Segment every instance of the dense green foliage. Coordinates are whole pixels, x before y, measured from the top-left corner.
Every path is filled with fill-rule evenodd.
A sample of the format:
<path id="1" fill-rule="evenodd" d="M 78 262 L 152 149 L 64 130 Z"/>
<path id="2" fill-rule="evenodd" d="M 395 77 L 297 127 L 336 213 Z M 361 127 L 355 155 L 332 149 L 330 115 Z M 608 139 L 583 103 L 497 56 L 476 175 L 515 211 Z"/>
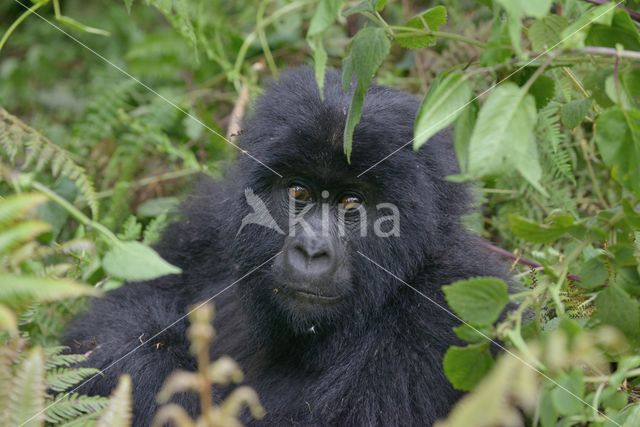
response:
<path id="1" fill-rule="evenodd" d="M 128 280 L 146 279 L 178 271 L 150 249 L 194 175 L 201 172 L 217 176 L 222 164 L 238 155 L 232 142 L 247 100 L 259 93 L 261 84 L 289 65 L 310 64 L 321 87 L 326 66 L 342 68 L 344 85 L 356 82 L 344 136 L 344 152 L 349 159 L 366 91 L 373 80 L 416 93 L 424 99 L 416 121 L 414 140 L 406 142 L 418 150 L 439 130 L 452 126 L 461 173 L 448 179 L 477 182 L 475 193 L 483 211 L 466 219 L 471 229 L 500 246 L 492 249 L 513 260 L 513 271 L 524 287 L 513 295 L 499 279 L 469 279 L 443 288 L 451 309 L 464 323 L 454 332 L 469 345 L 448 350 L 443 364 L 448 377 L 458 389 L 471 390 L 441 426 L 520 425 L 523 415 L 531 426 L 636 426 L 640 424 L 640 6 L 639 0 L 440 0 L 415 2 L 395 0 L 266 0 L 258 1 L 188 0 L 105 1 L 15 0 L 0 3 L 0 345 L 0 424 L 127 425 L 131 381 L 124 377 L 111 400 L 61 393 L 95 374 L 93 370 L 69 367 L 83 356 L 64 355 L 56 342 L 65 322 L 84 305 L 80 296 L 99 294 Z M 488 339 L 500 341 L 505 351 L 494 360 Z M 511 302 L 519 305 L 502 319 L 498 314 Z"/>

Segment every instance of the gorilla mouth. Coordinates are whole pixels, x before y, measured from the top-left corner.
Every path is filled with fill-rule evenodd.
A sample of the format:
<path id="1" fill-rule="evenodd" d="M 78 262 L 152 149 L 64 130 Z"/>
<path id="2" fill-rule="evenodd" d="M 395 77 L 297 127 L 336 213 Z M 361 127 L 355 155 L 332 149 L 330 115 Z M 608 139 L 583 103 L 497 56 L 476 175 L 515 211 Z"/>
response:
<path id="1" fill-rule="evenodd" d="M 310 291 L 305 289 L 295 288 L 287 288 L 286 294 L 293 298 L 302 302 L 312 303 L 329 304 L 335 303 L 342 299 L 341 296 L 325 295 Z"/>

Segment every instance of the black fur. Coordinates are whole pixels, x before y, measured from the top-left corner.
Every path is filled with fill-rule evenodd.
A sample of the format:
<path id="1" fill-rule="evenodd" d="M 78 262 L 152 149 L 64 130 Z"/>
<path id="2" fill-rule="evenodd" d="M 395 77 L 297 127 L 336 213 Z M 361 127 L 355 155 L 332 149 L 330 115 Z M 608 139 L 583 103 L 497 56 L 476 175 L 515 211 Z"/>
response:
<path id="1" fill-rule="evenodd" d="M 142 283 L 130 283 L 94 302 L 90 310 L 73 322 L 64 341 L 76 352 L 92 350 L 88 365 L 108 370 L 79 390 L 92 394 L 108 395 L 122 372 L 132 375 L 134 386 L 135 425 L 149 425 L 156 409 L 154 397 L 168 373 L 175 369 L 195 369 L 185 335 L 186 321 L 179 322 L 120 361 L 115 361 L 186 313 L 187 306 L 215 296 L 217 336 L 211 356 L 231 355 L 245 371 L 246 383 L 256 389 L 268 413 L 260 425 L 429 425 L 446 414 L 461 394 L 450 386 L 442 371 L 443 353 L 458 340 L 452 332 L 457 320 L 359 254 L 358 250 L 442 305 L 446 305 L 440 287 L 459 279 L 487 275 L 507 278 L 505 270 L 458 222 L 469 206 L 465 187 L 442 179 L 457 170 L 449 133 L 436 135 L 416 154 L 409 145 L 358 179 L 357 175 L 413 138 L 413 121 L 420 102 L 408 94 L 375 85 L 367 93 L 362 120 L 356 128 L 351 165 L 346 162 L 342 147 L 342 136 L 351 94 L 342 91 L 338 72 L 327 73 L 324 102 L 319 98 L 312 71 L 305 69 L 287 73 L 258 100 L 254 112 L 245 124 L 241 145 L 253 155 L 286 177 L 302 174 L 329 188 L 335 183 L 354 182 L 367 190 L 369 203 L 390 202 L 398 206 L 401 214 L 401 237 L 380 238 L 350 235 L 345 238 L 344 266 L 349 271 L 348 296 L 341 304 L 319 311 L 298 309 L 280 300 L 271 261 L 251 274 L 251 270 L 281 251 L 285 237 L 265 227 L 247 226 L 237 235 L 243 216 L 250 211 L 243 192 L 248 186 L 266 202 L 278 222 L 287 227 L 274 190 L 283 180 L 246 155 L 241 157 L 223 182 L 204 180 L 183 208 L 182 218 L 169 228 L 157 248 L 164 258 L 182 268 L 184 274 Z M 197 400 L 186 394 L 175 399 L 193 412 L 197 411 Z"/>

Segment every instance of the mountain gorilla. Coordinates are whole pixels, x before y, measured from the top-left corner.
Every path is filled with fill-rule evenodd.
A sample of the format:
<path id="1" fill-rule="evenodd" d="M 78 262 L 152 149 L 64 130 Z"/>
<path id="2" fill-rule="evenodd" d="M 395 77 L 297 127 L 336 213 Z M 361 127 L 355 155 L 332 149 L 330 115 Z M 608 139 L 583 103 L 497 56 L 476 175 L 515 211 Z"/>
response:
<path id="1" fill-rule="evenodd" d="M 379 86 L 369 88 L 361 120 L 356 129 L 351 164 L 343 153 L 343 133 L 351 95 L 342 91 L 339 73 L 328 71 L 322 100 L 310 69 L 287 72 L 258 100 L 253 113 L 245 123 L 240 146 L 249 153 L 238 160 L 221 183 L 206 179 L 181 209 L 182 218 L 169 227 L 156 248 L 165 259 L 182 268 L 182 274 L 124 286 L 93 302 L 91 309 L 73 322 L 64 340 L 73 352 L 89 352 L 88 366 L 107 370 L 78 391 L 106 396 L 114 387 L 120 373 L 132 376 L 135 426 L 149 426 L 156 409 L 155 394 L 173 369 L 196 369 L 186 336 L 187 320 L 179 321 L 145 345 L 139 345 L 184 315 L 191 305 L 215 297 L 217 338 L 210 352 L 214 359 L 227 353 L 243 367 L 246 383 L 256 390 L 268 414 L 258 422 L 245 415 L 244 422 L 275 426 L 288 425 L 428 425 L 445 416 L 460 395 L 447 381 L 442 369 L 443 352 L 457 341 L 451 329 L 459 322 L 435 303 L 446 306 L 440 287 L 457 280 L 477 276 L 507 277 L 506 271 L 459 222 L 469 205 L 465 187 L 443 179 L 457 170 L 449 133 L 440 133 L 416 153 L 408 145 L 362 175 L 367 169 L 411 140 L 419 101 L 408 94 Z M 174 399 L 194 414 L 199 410 L 196 397 L 184 393 Z M 222 399 L 228 391 L 217 388 L 215 399 Z"/>

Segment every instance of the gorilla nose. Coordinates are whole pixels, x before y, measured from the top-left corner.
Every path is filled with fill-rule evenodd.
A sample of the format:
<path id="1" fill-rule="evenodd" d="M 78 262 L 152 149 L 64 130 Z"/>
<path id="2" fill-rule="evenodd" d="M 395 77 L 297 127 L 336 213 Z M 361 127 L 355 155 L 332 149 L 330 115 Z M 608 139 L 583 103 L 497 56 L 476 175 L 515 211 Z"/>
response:
<path id="1" fill-rule="evenodd" d="M 306 276 L 311 276 L 315 278 L 333 273 L 336 265 L 335 255 L 328 238 L 304 235 L 294 239 L 287 251 L 286 256 L 287 263 L 293 272 Z"/>

